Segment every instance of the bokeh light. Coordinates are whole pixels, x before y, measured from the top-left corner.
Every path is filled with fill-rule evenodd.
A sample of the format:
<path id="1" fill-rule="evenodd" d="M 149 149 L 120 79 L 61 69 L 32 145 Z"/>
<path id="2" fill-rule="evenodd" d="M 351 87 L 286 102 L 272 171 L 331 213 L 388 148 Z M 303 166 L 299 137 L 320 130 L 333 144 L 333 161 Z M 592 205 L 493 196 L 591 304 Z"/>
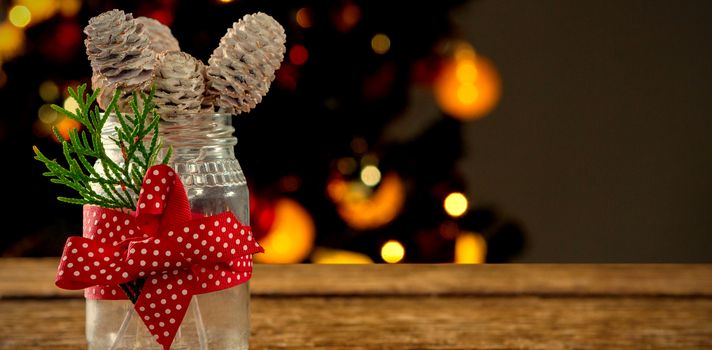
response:
<path id="1" fill-rule="evenodd" d="M 77 101 L 72 97 L 70 96 L 65 99 L 63 103 L 63 108 L 70 112 L 75 113 L 76 110 L 79 109 L 79 105 Z"/>
<path id="2" fill-rule="evenodd" d="M 374 260 L 364 254 L 345 250 L 317 247 L 311 257 L 311 262 L 318 264 L 372 264 Z"/>
<path id="3" fill-rule="evenodd" d="M 11 23 L 17 27 L 23 28 L 29 24 L 31 20 L 31 15 L 30 11 L 27 7 L 20 5 L 16 5 L 18 6 L 13 6 L 10 10 L 8 14 L 8 18 Z"/>
<path id="4" fill-rule="evenodd" d="M 457 237 L 455 243 L 455 257 L 454 262 L 460 264 L 481 264 L 485 262 L 487 245 L 485 240 L 481 235 L 470 232 L 462 232 Z"/>
<path id="5" fill-rule="evenodd" d="M 294 200 L 284 198 L 279 200 L 275 203 L 274 214 L 274 220 L 270 229 L 260 243 L 265 248 L 265 253 L 255 255 L 255 260 L 259 262 L 283 264 L 290 263 L 297 263 L 302 261 L 308 257 L 313 247 L 315 235 L 315 228 L 313 220 L 311 216 L 303 206 Z"/>
<path id="6" fill-rule="evenodd" d="M 481 55 L 477 55 L 471 45 L 460 41 L 455 47 L 452 57 L 446 59 L 435 81 L 434 90 L 438 104 L 444 112 L 458 119 L 469 120 L 480 118 L 488 114 L 498 104 L 501 93 L 501 84 L 499 76 L 491 61 Z"/>
<path id="7" fill-rule="evenodd" d="M 2 22 L 0 25 L 0 60 L 7 60 L 15 57 L 22 51 L 24 44 L 25 37 L 23 31 L 8 22 Z"/>
<path id="8" fill-rule="evenodd" d="M 59 10 L 61 14 L 65 17 L 72 17 L 76 15 L 80 10 L 82 5 L 81 0 L 61 0 L 59 3 Z"/>
<path id="9" fill-rule="evenodd" d="M 55 101 L 59 98 L 59 88 L 56 83 L 50 80 L 48 80 L 41 83 L 39 87 L 39 94 L 42 99 L 46 102 L 51 103 Z"/>
<path id="10" fill-rule="evenodd" d="M 295 18 L 298 25 L 303 28 L 311 28 L 313 24 L 312 19 L 312 13 L 311 9 L 304 7 L 305 8 L 300 8 L 297 12 Z"/>
<path id="11" fill-rule="evenodd" d="M 394 173 L 387 173 L 382 179 L 380 185 L 372 190 L 359 181 L 348 182 L 340 178 L 330 180 L 327 189 L 328 194 L 336 205 L 339 216 L 352 228 L 360 230 L 372 229 L 384 226 L 393 220 L 402 209 L 405 199 L 405 187 L 400 177 Z"/>
<path id="12" fill-rule="evenodd" d="M 61 116 L 48 104 L 44 104 L 39 108 L 38 113 L 38 118 L 42 123 L 50 125 L 54 124 Z"/>
<path id="13" fill-rule="evenodd" d="M 62 117 L 55 125 L 56 129 L 64 140 L 69 140 L 70 135 L 70 131 L 75 129 L 80 130 L 81 124 L 75 120 L 67 117 Z M 54 140 L 58 142 L 61 140 L 57 140 L 53 133 Z"/>
<path id="14" fill-rule="evenodd" d="M 381 172 L 377 167 L 372 165 L 368 165 L 361 170 L 360 177 L 362 182 L 366 185 L 372 187 L 377 185 L 381 180 Z"/>
<path id="15" fill-rule="evenodd" d="M 334 14 L 333 19 L 334 24 L 337 29 L 342 32 L 347 32 L 354 28 L 359 21 L 361 17 L 361 10 L 359 6 L 354 3 L 349 1 L 347 2 Z"/>
<path id="16" fill-rule="evenodd" d="M 31 25 L 33 25 L 44 20 L 48 19 L 56 14 L 59 9 L 59 1 L 55 0 L 16 0 L 16 4 L 19 6 L 23 6 L 27 8 L 31 14 Z"/>
<path id="17" fill-rule="evenodd" d="M 388 263 L 398 263 L 404 258 L 405 254 L 405 250 L 402 244 L 395 240 L 389 240 L 382 246 L 381 251 L 381 256 L 384 261 Z"/>
<path id="18" fill-rule="evenodd" d="M 464 214 L 468 207 L 468 201 L 466 197 L 462 193 L 458 192 L 454 192 L 449 194 L 445 199 L 443 204 L 444 208 L 448 215 L 454 217 L 458 217 Z"/>
<path id="19" fill-rule="evenodd" d="M 371 46 L 374 52 L 378 54 L 384 54 L 389 51 L 391 44 L 390 38 L 384 34 L 380 33 L 373 36 L 371 40 Z"/>
<path id="20" fill-rule="evenodd" d="M 304 46 L 299 44 L 294 44 L 291 48 L 289 52 L 289 58 L 292 64 L 299 65 L 303 65 L 307 61 L 308 57 L 308 51 Z"/>

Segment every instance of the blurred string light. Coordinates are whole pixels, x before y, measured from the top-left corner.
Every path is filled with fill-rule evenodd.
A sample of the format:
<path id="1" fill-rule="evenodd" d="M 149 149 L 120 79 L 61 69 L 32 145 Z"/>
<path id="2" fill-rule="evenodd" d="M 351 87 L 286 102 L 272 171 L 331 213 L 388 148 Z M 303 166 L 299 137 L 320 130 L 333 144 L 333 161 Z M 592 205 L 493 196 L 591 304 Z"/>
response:
<path id="1" fill-rule="evenodd" d="M 20 5 L 16 5 L 11 8 L 9 12 L 8 17 L 9 21 L 14 25 L 19 28 L 23 28 L 29 24 L 31 20 L 31 14 L 29 9 L 25 6 Z"/>
<path id="2" fill-rule="evenodd" d="M 390 48 L 391 43 L 390 39 L 386 34 L 378 33 L 372 37 L 371 42 L 371 46 L 373 51 L 378 54 L 384 54 L 388 52 Z"/>
<path id="3" fill-rule="evenodd" d="M 434 90 L 436 99 L 441 109 L 446 113 L 458 119 L 469 120 L 480 118 L 488 114 L 498 103 L 501 93 L 501 84 L 499 76 L 492 62 L 483 56 L 476 54 L 474 49 L 468 42 L 458 41 L 453 44 L 454 48 L 452 56 L 446 59 L 435 81 Z"/>
<path id="4" fill-rule="evenodd" d="M 303 7 L 305 8 L 300 8 L 296 13 L 296 14 L 295 18 L 298 25 L 303 28 L 311 28 L 313 24 L 313 20 L 312 19 L 313 15 L 311 9 L 309 8 Z"/>
<path id="5" fill-rule="evenodd" d="M 299 44 L 294 44 L 291 48 L 289 52 L 289 58 L 291 63 L 295 65 L 302 65 L 307 62 L 308 56 L 308 51 L 304 46 Z"/>
<path id="6" fill-rule="evenodd" d="M 0 65 L 0 88 L 4 87 L 7 81 L 7 75 Z"/>
<path id="7" fill-rule="evenodd" d="M 65 99 L 62 107 L 68 111 L 72 112 L 73 114 L 78 108 L 79 110 L 79 104 L 74 98 L 70 96 Z"/>
<path id="8" fill-rule="evenodd" d="M 59 0 L 59 10 L 62 15 L 66 17 L 71 17 L 76 16 L 80 9 L 82 4 L 81 0 Z"/>
<path id="9" fill-rule="evenodd" d="M 319 247 L 314 250 L 314 252 L 311 257 L 311 262 L 318 264 L 372 264 L 373 260 L 365 254 L 350 251 Z"/>
<path id="10" fill-rule="evenodd" d="M 356 25 L 359 21 L 361 17 L 361 10 L 359 6 L 354 3 L 350 1 L 346 1 L 336 12 L 332 14 L 332 20 L 336 29 L 342 32 L 347 32 L 352 30 Z"/>
<path id="11" fill-rule="evenodd" d="M 81 124 L 75 120 L 67 117 L 60 117 L 58 122 L 54 126 L 64 140 L 69 140 L 70 134 L 69 136 L 70 131 L 75 129 L 79 131 Z M 57 140 L 53 132 L 52 135 L 55 141 L 59 142 L 61 140 Z"/>
<path id="12" fill-rule="evenodd" d="M 327 193 L 337 207 L 337 212 L 347 225 L 358 230 L 372 229 L 384 226 L 393 220 L 402 209 L 405 198 L 405 187 L 400 177 L 394 173 L 389 173 L 382 177 L 379 187 L 371 189 L 360 181 L 347 181 L 339 177 L 331 179 L 327 186 Z"/>
<path id="13" fill-rule="evenodd" d="M 297 263 L 302 261 L 308 257 L 313 247 L 315 235 L 315 228 L 313 220 L 311 216 L 305 208 L 294 200 L 284 198 L 279 200 L 275 203 L 274 212 L 274 220 L 270 229 L 263 238 L 262 237 L 260 243 L 264 248 L 266 253 L 255 255 L 255 260 L 259 262 L 268 263 Z"/>
<path id="14" fill-rule="evenodd" d="M 64 1 L 61 0 L 16 0 L 15 2 L 17 6 L 23 6 L 27 8 L 31 14 L 31 20 L 30 25 L 33 25 L 48 19 L 56 14 L 60 7 L 60 3 Z"/>
<path id="15" fill-rule="evenodd" d="M 445 199 L 443 203 L 444 208 L 448 215 L 454 217 L 458 217 L 463 215 L 466 211 L 468 207 L 468 201 L 466 197 L 462 193 L 458 192 L 453 192 L 448 195 Z"/>
<path id="16" fill-rule="evenodd" d="M 389 240 L 382 246 L 381 251 L 381 256 L 384 261 L 388 263 L 398 263 L 404 258 L 405 254 L 405 250 L 402 244 L 395 240 Z"/>
<path id="17" fill-rule="evenodd" d="M 41 122 L 45 124 L 52 125 L 61 117 L 49 104 L 43 104 L 38 111 L 38 118 Z"/>
<path id="18" fill-rule="evenodd" d="M 40 84 L 39 89 L 39 94 L 42 99 L 46 102 L 51 103 L 55 101 L 59 98 L 59 89 L 56 83 L 50 80 L 46 80 Z"/>
<path id="19" fill-rule="evenodd" d="M 0 61 L 8 60 L 13 58 L 20 54 L 24 46 L 25 36 L 23 31 L 8 22 L 2 22 L 0 25 Z"/>
<path id="20" fill-rule="evenodd" d="M 481 235 L 470 232 L 461 232 L 457 237 L 455 243 L 455 257 L 454 262 L 460 264 L 481 264 L 485 262 L 487 245 L 485 240 Z"/>
<path id="21" fill-rule="evenodd" d="M 381 178 L 381 172 L 377 167 L 372 165 L 368 165 L 361 170 L 360 177 L 361 181 L 366 185 L 371 187 L 376 186 L 380 182 Z"/>

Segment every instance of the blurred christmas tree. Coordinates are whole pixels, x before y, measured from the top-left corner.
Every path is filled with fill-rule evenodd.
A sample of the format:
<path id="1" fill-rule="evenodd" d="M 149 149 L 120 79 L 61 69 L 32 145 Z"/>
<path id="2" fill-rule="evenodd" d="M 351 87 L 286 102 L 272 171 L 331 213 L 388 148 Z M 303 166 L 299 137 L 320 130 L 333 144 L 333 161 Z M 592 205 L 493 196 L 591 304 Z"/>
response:
<path id="1" fill-rule="evenodd" d="M 39 83 L 50 81 L 62 88 L 90 78 L 84 62 L 70 63 L 81 51 L 79 25 L 93 15 L 117 6 L 138 16 L 150 16 L 170 25 L 182 49 L 206 61 L 227 26 L 247 13 L 262 11 L 274 16 L 287 29 L 287 55 L 270 92 L 261 105 L 248 115 L 236 117 L 237 153 L 252 190 L 252 224 L 268 253 L 261 256 L 264 262 L 353 262 L 357 261 L 452 262 L 482 262 L 504 262 L 512 260 L 524 247 L 524 233 L 519 225 L 491 209 L 467 200 L 477 197 L 468 193 L 457 163 L 463 156 L 462 125 L 470 119 L 488 114 L 499 98 L 499 81 L 490 63 L 477 55 L 468 43 L 457 39 L 448 17 L 464 1 L 446 0 L 421 5 L 378 1 L 304 1 L 288 3 L 273 1 L 228 1 L 202 2 L 165 0 L 152 2 L 116 1 L 78 3 L 81 11 L 66 16 L 60 14 L 27 30 L 26 55 L 4 66 L 23 78 L 23 83 L 10 80 L 2 90 L 2 103 L 25 90 L 34 95 Z M 6 254 L 41 254 L 58 251 L 64 237 L 56 234 L 57 229 L 74 234 L 80 232 L 79 214 L 55 206 L 55 201 L 48 199 L 39 209 L 51 216 L 45 222 L 17 228 L 17 236 L 5 238 Z M 3 147 L 15 144 L 30 152 L 32 143 L 53 142 L 36 131 L 38 125 L 62 122 L 54 120 L 36 121 L 37 108 L 46 102 L 57 103 L 58 96 L 52 100 L 28 99 L 15 113 L 28 119 L 2 126 L 19 136 L 0 138 Z M 44 186 L 43 179 L 3 174 L 4 182 L 19 182 L 35 188 Z M 36 198 L 47 198 L 51 195 L 34 188 Z M 45 0 L 60 5 L 67 0 Z M 54 42 L 68 42 L 58 49 Z M 23 238 L 19 236 L 29 230 L 32 234 Z M 48 60 L 42 69 L 38 63 Z"/>

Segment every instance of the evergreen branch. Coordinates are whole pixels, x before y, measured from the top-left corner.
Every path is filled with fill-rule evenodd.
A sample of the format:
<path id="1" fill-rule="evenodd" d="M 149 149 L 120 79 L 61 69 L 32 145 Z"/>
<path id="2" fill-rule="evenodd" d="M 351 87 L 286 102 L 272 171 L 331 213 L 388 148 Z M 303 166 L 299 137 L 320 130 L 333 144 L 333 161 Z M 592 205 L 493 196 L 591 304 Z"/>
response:
<path id="1" fill-rule="evenodd" d="M 59 197 L 60 201 L 76 204 L 92 204 L 110 208 L 126 208 L 135 210 L 135 201 L 148 168 L 153 165 L 162 145 L 158 135 L 160 117 L 155 112 L 155 106 L 153 102 L 154 89 L 148 95 L 135 91 L 130 102 L 133 114 L 123 114 L 118 109 L 118 100 L 122 93 L 117 89 L 106 110 L 102 112 L 95 103 L 100 91 L 97 89 L 90 94 L 86 93 L 86 83 L 74 89 L 69 87 L 68 94 L 77 101 L 78 107 L 73 112 L 56 105 L 51 105 L 55 111 L 80 123 L 84 131 L 70 130 L 68 140 L 64 139 L 59 130 L 53 128 L 54 135 L 61 143 L 66 166 L 46 157 L 37 147 L 33 147 L 36 159 L 44 164 L 47 170 L 43 175 L 49 177 L 51 182 L 66 186 L 78 192 L 79 198 Z M 102 140 L 101 134 L 112 113 L 118 124 L 115 129 L 116 135 L 112 140 L 122 152 L 121 160 L 110 157 Z M 170 148 L 162 161 L 165 165 L 170 159 Z M 101 164 L 102 170 L 98 170 L 92 163 Z"/>

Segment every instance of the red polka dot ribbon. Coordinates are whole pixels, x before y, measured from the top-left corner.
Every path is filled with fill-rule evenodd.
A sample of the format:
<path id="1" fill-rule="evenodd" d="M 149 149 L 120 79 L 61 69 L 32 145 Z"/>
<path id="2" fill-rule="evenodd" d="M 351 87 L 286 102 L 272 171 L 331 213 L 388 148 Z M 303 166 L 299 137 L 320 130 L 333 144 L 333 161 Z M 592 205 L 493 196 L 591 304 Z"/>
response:
<path id="1" fill-rule="evenodd" d="M 180 180 L 173 169 L 165 165 L 157 165 L 149 169 L 143 183 L 136 211 L 116 210 L 88 205 L 84 206 L 84 220 L 83 237 L 71 237 L 67 240 L 59 266 L 55 283 L 58 287 L 66 289 L 85 289 L 85 297 L 92 299 L 127 299 L 119 285 L 143 278 L 144 284 L 134 308 L 158 343 L 165 349 L 169 349 L 193 295 L 229 288 L 250 280 L 252 269 L 252 254 L 264 251 L 253 238 L 250 227 L 242 225 L 230 211 L 207 217 L 197 217 L 191 213 L 186 193 Z"/>

